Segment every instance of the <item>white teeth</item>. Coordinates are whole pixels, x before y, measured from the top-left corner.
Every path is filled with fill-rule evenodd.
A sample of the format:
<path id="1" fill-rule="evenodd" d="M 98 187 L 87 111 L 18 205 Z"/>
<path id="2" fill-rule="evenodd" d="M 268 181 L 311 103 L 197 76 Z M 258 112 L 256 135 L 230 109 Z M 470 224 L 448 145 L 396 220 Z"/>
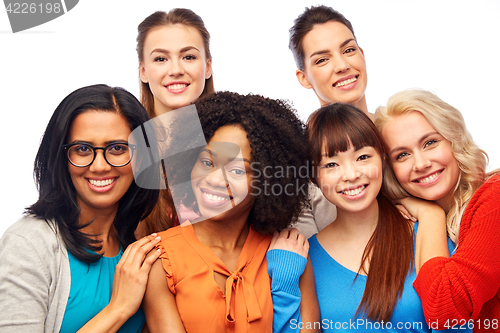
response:
<path id="1" fill-rule="evenodd" d="M 204 192 L 202 193 L 208 198 L 212 200 L 216 200 L 221 201 L 228 200 L 228 198 L 226 197 L 222 197 L 214 195 Z"/>
<path id="2" fill-rule="evenodd" d="M 418 180 L 419 183 L 427 183 L 435 179 L 439 174 L 439 172 L 437 172 L 425 178 Z"/>
<path id="3" fill-rule="evenodd" d="M 346 81 L 342 81 L 336 84 L 335 87 L 341 87 L 347 85 L 356 81 L 357 81 L 357 77 L 353 77 L 353 78 L 345 80 Z"/>
<path id="4" fill-rule="evenodd" d="M 354 196 L 362 192 L 366 186 L 364 185 L 362 186 L 352 190 L 346 190 L 340 192 L 342 193 L 349 196 Z"/>
<path id="5" fill-rule="evenodd" d="M 167 88 L 171 90 L 177 90 L 185 88 L 188 85 L 186 84 L 175 84 L 171 85 L 168 85 Z"/>
<path id="6" fill-rule="evenodd" d="M 101 180 L 98 180 L 88 179 L 89 183 L 95 186 L 100 187 L 106 186 L 109 185 L 114 182 L 115 178 L 111 179 Z"/>

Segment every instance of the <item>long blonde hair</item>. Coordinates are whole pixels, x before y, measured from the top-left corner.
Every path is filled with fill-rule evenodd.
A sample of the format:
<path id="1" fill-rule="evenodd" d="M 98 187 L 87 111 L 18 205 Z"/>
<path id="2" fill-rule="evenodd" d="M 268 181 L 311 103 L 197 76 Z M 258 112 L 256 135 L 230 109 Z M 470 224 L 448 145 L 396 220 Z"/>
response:
<path id="1" fill-rule="evenodd" d="M 381 134 L 384 127 L 392 117 L 416 111 L 421 113 L 435 130 L 451 143 L 453 154 L 458 163 L 460 171 L 453 197 L 453 204 L 447 215 L 447 231 L 450 238 L 455 244 L 457 243 L 461 219 L 466 208 L 474 193 L 485 181 L 488 177 L 486 170 L 488 159 L 486 152 L 479 148 L 466 128 L 465 122 L 461 113 L 456 109 L 431 92 L 422 90 L 405 90 L 392 96 L 385 107 L 379 107 L 375 113 L 374 122 Z M 384 190 L 390 198 L 394 199 L 409 196 L 396 179 L 394 172 L 392 168 L 386 168 L 387 172 L 384 184 Z"/>

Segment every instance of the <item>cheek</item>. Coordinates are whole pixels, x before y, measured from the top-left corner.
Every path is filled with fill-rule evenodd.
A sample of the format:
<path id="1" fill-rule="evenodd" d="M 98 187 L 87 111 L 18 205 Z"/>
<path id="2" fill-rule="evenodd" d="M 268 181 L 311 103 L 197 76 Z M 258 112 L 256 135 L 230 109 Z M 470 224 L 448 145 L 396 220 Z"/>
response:
<path id="1" fill-rule="evenodd" d="M 134 176 L 132 167 L 129 163 L 128 165 L 124 167 L 120 167 L 122 168 L 121 172 L 124 178 L 126 178 L 129 187 L 134 179 Z"/>
<path id="2" fill-rule="evenodd" d="M 408 166 L 400 163 L 397 163 L 392 165 L 394 173 L 399 183 L 403 185 L 406 181 L 409 181 L 410 174 L 410 170 Z"/>

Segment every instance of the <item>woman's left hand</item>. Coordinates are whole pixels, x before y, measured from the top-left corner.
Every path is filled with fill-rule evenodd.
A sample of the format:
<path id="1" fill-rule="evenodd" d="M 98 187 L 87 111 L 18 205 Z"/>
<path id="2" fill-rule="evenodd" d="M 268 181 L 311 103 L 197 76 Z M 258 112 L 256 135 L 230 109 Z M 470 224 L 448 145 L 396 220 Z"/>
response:
<path id="1" fill-rule="evenodd" d="M 149 273 L 153 264 L 161 253 L 153 248 L 160 240 L 156 233 L 142 238 L 131 244 L 127 247 L 115 268 L 112 293 L 109 304 L 81 328 L 78 332 L 83 333 L 90 332 L 94 333 L 107 332 L 116 332 L 130 317 L 136 313 L 140 306 L 145 293 Z"/>
<path id="2" fill-rule="evenodd" d="M 413 197 L 408 197 L 394 201 L 395 205 L 406 218 L 414 222 L 417 220 L 421 220 L 425 214 L 443 214 L 444 212 L 440 206 L 434 202 L 421 199 Z"/>
<path id="3" fill-rule="evenodd" d="M 298 254 L 306 258 L 308 257 L 309 244 L 307 240 L 303 234 L 300 234 L 296 228 L 289 230 L 285 228 L 280 232 L 275 232 L 271 240 L 270 245 L 268 251 L 274 249 L 278 249 L 290 251 Z"/>

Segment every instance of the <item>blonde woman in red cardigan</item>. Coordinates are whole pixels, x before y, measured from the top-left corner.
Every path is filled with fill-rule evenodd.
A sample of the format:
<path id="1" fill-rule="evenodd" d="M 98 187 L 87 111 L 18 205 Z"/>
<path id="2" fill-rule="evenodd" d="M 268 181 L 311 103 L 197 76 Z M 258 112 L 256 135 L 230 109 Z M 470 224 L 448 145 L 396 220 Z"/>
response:
<path id="1" fill-rule="evenodd" d="M 486 174 L 487 154 L 473 142 L 460 112 L 430 92 L 417 90 L 399 92 L 390 98 L 386 107 L 380 107 L 375 114 L 375 123 L 387 143 L 392 168 L 386 190 L 403 205 L 402 211 L 411 219 L 418 219 L 427 214 L 432 214 L 434 223 L 420 223 L 416 241 L 416 266 L 418 274 L 414 286 L 422 301 L 424 312 L 431 328 L 436 329 L 466 327 L 473 328 L 475 332 L 499 332 L 500 325 L 500 169 Z M 449 258 L 446 242 L 447 233 L 457 246 L 455 253 Z"/>

